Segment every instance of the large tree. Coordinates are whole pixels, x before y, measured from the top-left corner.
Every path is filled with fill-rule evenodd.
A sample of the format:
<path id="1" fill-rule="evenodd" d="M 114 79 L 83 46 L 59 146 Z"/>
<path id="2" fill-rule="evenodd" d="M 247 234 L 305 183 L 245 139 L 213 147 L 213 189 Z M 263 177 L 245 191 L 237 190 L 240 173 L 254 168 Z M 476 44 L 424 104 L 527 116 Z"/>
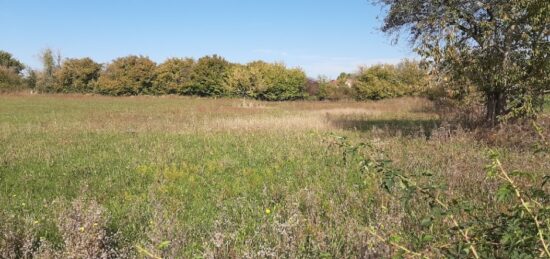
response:
<path id="1" fill-rule="evenodd" d="M 12 54 L 4 51 L 0 50 L 0 66 L 6 69 L 11 69 L 14 73 L 19 74 L 25 69 L 25 67 L 23 63 L 13 57 Z"/>
<path id="2" fill-rule="evenodd" d="M 23 81 L 21 73 L 25 67 L 22 63 L 13 57 L 10 53 L 0 50 L 0 92 L 9 91 L 20 89 L 23 85 Z"/>
<path id="3" fill-rule="evenodd" d="M 217 55 L 206 56 L 199 59 L 193 68 L 191 94 L 202 96 L 223 96 L 227 94 L 228 90 L 227 82 L 231 68 L 231 64 L 222 57 Z"/>
<path id="4" fill-rule="evenodd" d="M 97 83 L 97 89 L 99 93 L 118 96 L 125 95 L 151 94 L 151 90 L 155 77 L 155 73 L 156 63 L 152 61 L 147 57 L 131 55 L 115 59 L 112 63 L 107 65 L 106 69 L 102 72 Z"/>
<path id="5" fill-rule="evenodd" d="M 543 101 L 545 91 L 549 90 L 550 59 L 549 55 L 550 51 L 549 37 L 550 31 L 550 0 L 449 0 L 381 0 L 389 9 L 381 30 L 399 36 L 403 32 L 407 33 L 416 51 L 430 62 L 443 83 L 452 83 L 462 86 L 473 85 L 484 94 L 487 120 L 491 125 L 495 125 L 500 115 L 527 115 L 536 113 L 536 104 Z"/>
<path id="6" fill-rule="evenodd" d="M 68 59 L 63 62 L 58 70 L 54 71 L 54 77 L 56 81 L 56 87 L 58 92 L 73 93 L 88 93 L 93 92 L 94 88 L 93 84 L 99 77 L 102 66 L 94 61 L 90 58 L 83 58 L 79 59 Z"/>
<path id="7" fill-rule="evenodd" d="M 192 58 L 170 58 L 158 66 L 155 71 L 156 75 L 153 85 L 153 90 L 155 94 L 190 94 L 192 85 L 192 75 L 195 62 Z"/>

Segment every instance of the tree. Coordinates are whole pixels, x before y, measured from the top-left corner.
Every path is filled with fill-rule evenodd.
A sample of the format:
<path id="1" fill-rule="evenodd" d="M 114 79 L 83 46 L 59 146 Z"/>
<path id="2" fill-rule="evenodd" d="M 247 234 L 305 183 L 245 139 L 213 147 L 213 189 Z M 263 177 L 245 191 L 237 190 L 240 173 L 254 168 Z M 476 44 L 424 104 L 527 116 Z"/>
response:
<path id="1" fill-rule="evenodd" d="M 118 96 L 125 95 L 151 94 L 151 90 L 155 77 L 155 72 L 156 64 L 147 57 L 130 55 L 132 56 L 123 57 L 116 59 L 110 64 L 106 68 L 101 74 L 97 83 L 97 89 L 99 93 Z"/>
<path id="2" fill-rule="evenodd" d="M 294 100 L 303 98 L 305 95 L 305 88 L 307 81 L 306 74 L 300 69 L 296 68 L 288 69 L 284 64 L 276 63 L 271 64 L 259 61 L 248 64 L 254 75 L 255 86 L 254 86 L 257 98 L 264 100 L 273 101 Z"/>
<path id="3" fill-rule="evenodd" d="M 262 78 L 258 73 L 259 71 L 249 66 L 237 64 L 232 67 L 229 77 L 227 82 L 230 89 L 232 95 L 243 97 L 248 97 L 255 98 L 257 93 L 256 92 L 256 87 L 260 84 L 264 84 L 261 82 Z"/>
<path id="4" fill-rule="evenodd" d="M 0 92 L 9 91 L 20 89 L 23 85 L 23 81 L 21 73 L 25 67 L 22 63 L 13 57 L 10 53 L 0 50 Z"/>
<path id="5" fill-rule="evenodd" d="M 550 2 L 546 0 L 435 0 L 418 1 L 410 0 L 382 0 L 381 2 L 389 7 L 389 11 L 384 20 L 383 31 L 398 36 L 400 32 L 408 32 L 409 38 L 416 51 L 429 62 L 442 83 L 448 87 L 473 85 L 484 94 L 487 121 L 494 126 L 501 116 L 524 116 L 536 113 L 533 107 L 539 102 L 543 102 L 543 92 L 549 89 L 550 53 L 549 35 L 550 31 Z"/>
<path id="6" fill-rule="evenodd" d="M 0 92 L 7 92 L 21 89 L 23 85 L 23 82 L 22 77 L 13 70 L 3 66 L 0 66 Z"/>
<path id="7" fill-rule="evenodd" d="M 93 92 L 95 82 L 99 77 L 102 66 L 89 58 L 83 58 L 81 59 L 68 59 L 64 61 L 59 69 L 54 72 L 54 76 L 57 83 L 58 92 L 73 93 L 88 93 Z"/>
<path id="8" fill-rule="evenodd" d="M 54 74 L 55 72 L 60 66 L 61 55 L 59 53 L 55 54 L 52 50 L 48 48 L 43 51 L 40 55 L 40 59 L 43 65 L 43 70 L 38 74 L 37 83 L 36 83 L 38 90 L 46 92 L 51 91 L 56 91 L 56 88 Z"/>
<path id="9" fill-rule="evenodd" d="M 14 73 L 19 75 L 25 69 L 25 65 L 18 60 L 13 57 L 10 53 L 0 50 L 0 67 L 1 67 L 12 70 Z"/>
<path id="10" fill-rule="evenodd" d="M 356 93 L 356 100 L 379 100 L 388 98 L 399 97 L 405 95 L 405 87 L 402 82 L 401 82 L 396 69 L 394 65 L 388 64 L 380 64 L 365 68 L 361 68 L 355 79 L 353 86 Z"/>
<path id="11" fill-rule="evenodd" d="M 153 84 L 153 91 L 157 94 L 190 94 L 192 85 L 192 75 L 195 62 L 193 59 L 188 58 L 184 59 L 178 58 L 171 58 L 158 66 L 155 71 L 156 77 Z"/>
<path id="12" fill-rule="evenodd" d="M 193 82 L 190 93 L 201 96 L 225 96 L 229 90 L 227 83 L 228 77 L 230 72 L 231 64 L 223 58 L 214 54 L 213 56 L 206 56 L 199 59 L 194 67 L 192 77 Z"/>
<path id="13" fill-rule="evenodd" d="M 418 62 L 414 60 L 405 59 L 396 65 L 396 70 L 399 81 L 404 85 L 405 89 L 405 95 L 417 95 L 423 93 L 427 90 L 429 80 L 428 77 L 428 71 Z"/>

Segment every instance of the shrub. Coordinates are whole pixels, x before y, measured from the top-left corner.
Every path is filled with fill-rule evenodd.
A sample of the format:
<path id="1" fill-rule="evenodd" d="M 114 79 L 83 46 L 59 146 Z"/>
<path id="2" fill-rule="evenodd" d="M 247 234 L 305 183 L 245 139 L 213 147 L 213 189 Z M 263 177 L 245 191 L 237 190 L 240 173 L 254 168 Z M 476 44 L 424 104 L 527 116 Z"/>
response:
<path id="1" fill-rule="evenodd" d="M 305 86 L 305 92 L 309 98 L 316 97 L 319 97 L 320 93 L 320 86 L 319 81 L 312 79 L 308 79 Z"/>
<path id="2" fill-rule="evenodd" d="M 191 94 L 192 84 L 192 75 L 195 63 L 194 59 L 186 58 L 185 59 L 179 58 L 172 58 L 167 60 L 156 68 L 155 73 L 156 77 L 153 83 L 153 88 L 152 92 L 156 94 Z"/>
<path id="3" fill-rule="evenodd" d="M 320 77 L 318 80 L 319 88 L 319 92 L 318 96 L 320 100 L 329 100 L 334 101 L 338 100 L 353 99 L 355 98 L 355 93 L 354 89 L 345 84 L 347 79 L 342 80 L 340 76 L 338 80 L 332 81 L 325 77 Z"/>
<path id="4" fill-rule="evenodd" d="M 19 90 L 23 88 L 24 87 L 24 83 L 22 77 L 13 70 L 12 69 L 1 66 L 0 67 L 0 92 L 6 92 Z"/>
<path id="5" fill-rule="evenodd" d="M 231 70 L 230 74 L 228 78 L 228 85 L 230 89 L 232 95 L 243 97 L 248 97 L 255 98 L 257 95 L 256 89 L 259 85 L 263 85 L 263 78 L 257 69 L 253 69 L 253 68 L 249 66 L 239 65 L 234 65 Z"/>
<path id="6" fill-rule="evenodd" d="M 156 64 L 147 57 L 141 56 L 128 56 L 126 57 L 118 58 L 108 65 L 99 78 L 97 86 L 97 91 L 102 94 L 121 96 L 122 95 L 127 95 L 150 94 L 155 77 L 155 72 Z"/>
<path id="7" fill-rule="evenodd" d="M 396 68 L 397 74 L 399 80 L 405 87 L 405 95 L 418 95 L 423 94 L 428 88 L 429 79 L 428 76 L 428 71 L 418 62 L 413 60 L 405 59 L 397 64 Z"/>
<path id="8" fill-rule="evenodd" d="M 307 81 L 305 73 L 299 69 L 288 69 L 285 65 L 276 63 L 272 64 L 261 61 L 256 61 L 250 63 L 245 66 L 239 65 L 234 66 L 227 81 L 229 89 L 233 95 L 242 96 L 246 96 L 270 101 L 293 100 L 305 97 L 305 88 Z"/>
<path id="9" fill-rule="evenodd" d="M 0 51 L 0 92 L 4 92 L 18 90 L 24 87 L 24 82 L 21 73 L 25 67 L 21 62 L 14 58 L 12 56 L 10 53 L 4 51 Z"/>
<path id="10" fill-rule="evenodd" d="M 356 97 L 357 100 L 378 100 L 388 98 L 397 97 L 402 95 L 402 87 L 397 75 L 397 71 L 393 65 L 376 65 L 368 68 L 361 68 L 359 73 L 353 86 L 357 94 Z"/>
<path id="11" fill-rule="evenodd" d="M 54 72 L 54 77 L 56 82 L 57 92 L 72 93 L 89 93 L 93 91 L 94 84 L 99 77 L 102 66 L 89 58 L 84 58 L 80 59 L 66 59 L 58 70 Z"/>
<path id="12" fill-rule="evenodd" d="M 3 51 L 0 50 L 0 67 L 3 67 L 11 70 L 16 74 L 20 75 L 21 73 L 25 68 L 24 64 L 23 64 L 18 60 L 14 58 L 13 57 L 10 53 Z"/>
<path id="13" fill-rule="evenodd" d="M 39 57 L 42 62 L 43 70 L 38 73 L 37 72 L 36 89 L 43 92 L 54 92 L 58 90 L 58 86 L 57 88 L 54 76 L 55 72 L 60 68 L 61 55 L 59 53 L 55 54 L 50 48 L 44 50 L 40 53 Z"/>
<path id="14" fill-rule="evenodd" d="M 356 100 L 377 100 L 396 97 L 420 95 L 426 90 L 428 83 L 428 75 L 426 71 L 420 67 L 418 63 L 414 61 L 405 60 L 398 65 L 382 64 L 376 65 L 366 68 L 361 68 L 355 77 L 353 87 L 356 92 Z"/>
<path id="15" fill-rule="evenodd" d="M 201 96 L 223 96 L 229 93 L 227 83 L 228 77 L 230 72 L 231 64 L 223 58 L 214 54 L 213 56 L 206 56 L 199 59 L 193 70 L 192 77 L 192 86 L 189 93 Z"/>
<path id="16" fill-rule="evenodd" d="M 283 65 L 277 64 L 270 68 L 270 74 L 268 74 L 269 81 L 268 88 L 264 91 L 259 94 L 260 99 L 268 100 L 272 101 L 293 100 L 300 99 L 304 97 L 305 84 L 306 84 L 307 80 L 305 73 L 300 69 L 286 69 Z"/>
<path id="17" fill-rule="evenodd" d="M 261 79 L 255 79 L 259 83 L 255 85 L 255 90 L 258 99 L 273 101 L 292 100 L 304 98 L 305 88 L 307 78 L 304 72 L 300 69 L 289 69 L 283 64 L 277 63 L 273 64 L 257 61 L 258 62 L 253 62 L 248 65 L 253 72 L 257 71 Z"/>
<path id="18" fill-rule="evenodd" d="M 413 232 L 410 241 L 411 250 L 404 241 L 407 234 L 399 232 L 380 234 L 384 231 L 372 225 L 368 230 L 374 237 L 391 245 L 406 257 L 427 258 L 431 257 L 470 258 L 547 258 L 550 254 L 548 244 L 550 237 L 549 228 L 550 206 L 545 185 L 549 182 L 550 176 L 545 174 L 541 179 L 535 179 L 535 175 L 528 172 L 514 171 L 510 172 L 502 165 L 499 153 L 495 151 L 489 151 L 491 163 L 486 166 L 487 180 L 497 186 L 489 202 L 481 203 L 461 197 L 452 197 L 453 190 L 430 171 L 422 172 L 407 171 L 396 167 L 388 155 L 374 144 L 369 142 L 356 144 L 350 142 L 344 137 L 337 137 L 335 143 L 341 150 L 344 161 L 350 161 L 354 158 L 360 157 L 357 167 L 366 184 L 379 188 L 390 195 L 388 202 L 401 205 L 406 216 L 402 220 L 412 224 L 404 231 Z M 522 180 L 530 180 L 530 184 L 524 185 Z M 383 238 L 389 234 L 389 238 Z"/>

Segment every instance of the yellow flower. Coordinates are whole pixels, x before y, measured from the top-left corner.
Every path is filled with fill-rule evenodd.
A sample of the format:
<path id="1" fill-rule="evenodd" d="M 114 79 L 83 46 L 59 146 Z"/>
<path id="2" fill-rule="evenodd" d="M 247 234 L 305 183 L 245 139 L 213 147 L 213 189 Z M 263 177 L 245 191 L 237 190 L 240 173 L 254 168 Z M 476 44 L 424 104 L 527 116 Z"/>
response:
<path id="1" fill-rule="evenodd" d="M 96 223 L 94 223 L 93 226 L 96 227 L 99 225 Z"/>
<path id="2" fill-rule="evenodd" d="M 33 222 L 33 224 L 38 224 L 40 222 L 36 220 L 36 221 Z"/>
<path id="3" fill-rule="evenodd" d="M 84 232 L 85 228 L 83 227 L 81 227 L 79 228 L 80 232 Z"/>
<path id="4" fill-rule="evenodd" d="M 271 211 L 268 207 L 265 211 L 265 213 L 269 215 L 271 212 Z"/>

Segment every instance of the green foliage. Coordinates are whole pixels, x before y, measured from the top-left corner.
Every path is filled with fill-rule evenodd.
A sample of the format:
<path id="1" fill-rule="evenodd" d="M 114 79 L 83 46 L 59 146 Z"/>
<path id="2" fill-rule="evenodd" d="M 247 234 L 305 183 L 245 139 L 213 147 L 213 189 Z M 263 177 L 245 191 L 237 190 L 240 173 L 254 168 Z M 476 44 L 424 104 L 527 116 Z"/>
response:
<path id="1" fill-rule="evenodd" d="M 245 66 L 234 66 L 229 77 L 228 82 L 230 90 L 234 95 L 256 98 L 263 100 L 273 101 L 292 100 L 303 98 L 305 94 L 305 87 L 307 80 L 305 73 L 299 69 L 289 69 L 283 64 L 276 63 L 272 64 L 260 61 L 250 63 Z"/>
<path id="2" fill-rule="evenodd" d="M 487 212 L 488 205 L 462 199 L 446 198 L 447 186 L 438 183 L 437 179 L 431 172 L 410 173 L 397 168 L 384 152 L 368 143 L 351 144 L 346 138 L 336 137 L 337 144 L 342 151 L 344 161 L 352 160 L 357 156 L 362 157 L 359 166 L 365 180 L 365 184 L 374 184 L 393 196 L 403 207 L 411 221 L 419 222 L 414 234 L 419 237 L 416 241 L 419 248 L 429 248 L 429 252 L 455 258 L 471 257 L 480 258 L 521 258 L 550 257 L 549 247 L 550 237 L 550 203 L 545 187 L 547 175 L 542 180 L 542 185 L 531 186 L 525 192 L 517 184 L 523 177 L 533 181 L 528 173 L 516 172 L 508 173 L 502 166 L 498 152 L 490 151 L 491 162 L 487 167 L 487 175 L 499 185 L 494 194 L 495 206 L 500 207 L 497 213 Z M 399 244 L 401 241 L 390 238 L 388 242 L 407 254 L 423 257 L 421 253 L 414 252 Z"/>
<path id="3" fill-rule="evenodd" d="M 54 76 L 56 83 L 55 87 L 57 92 L 72 93 L 89 93 L 93 92 L 95 82 L 99 77 L 102 66 L 89 58 L 84 58 L 80 59 L 68 59 L 64 61 L 59 69 L 55 71 Z"/>
<path id="4" fill-rule="evenodd" d="M 307 79 L 305 73 L 300 69 L 287 69 L 282 65 L 278 64 L 268 68 L 267 82 L 268 86 L 265 91 L 258 93 L 259 99 L 273 101 L 292 100 L 304 98 L 304 90 Z"/>
<path id="5" fill-rule="evenodd" d="M 192 93 L 191 88 L 193 84 L 192 78 L 194 69 L 195 61 L 189 58 L 172 58 L 167 60 L 163 63 L 157 66 L 155 73 L 156 77 L 153 83 L 153 88 L 152 92 L 156 94 L 182 94 L 186 95 Z"/>
<path id="6" fill-rule="evenodd" d="M 307 81 L 307 78 L 304 72 L 300 69 L 292 68 L 294 69 L 287 69 L 285 65 L 278 63 L 270 64 L 263 62 L 254 62 L 248 65 L 257 70 L 262 77 L 259 81 L 264 83 L 256 85 L 256 90 L 258 99 L 272 101 L 292 100 L 299 99 L 304 97 L 305 85 Z"/>
<path id="7" fill-rule="evenodd" d="M 381 2 L 389 7 L 389 12 L 384 21 L 383 31 L 393 33 L 405 30 L 409 32 L 416 51 L 430 62 L 434 73 L 439 78 L 439 82 L 447 88 L 462 88 L 472 85 L 485 94 L 486 117 L 490 124 L 495 125 L 498 117 L 510 114 L 514 117 L 528 117 L 540 112 L 540 104 L 543 100 L 543 94 L 550 84 L 548 73 L 550 69 L 550 45 L 548 41 L 548 24 L 550 24 L 550 2 L 542 0 L 494 1 L 490 0 L 444 1 L 435 0 L 425 1 L 407 1 L 385 0 Z"/>
<path id="8" fill-rule="evenodd" d="M 13 70 L 2 66 L 0 66 L 0 92 L 7 92 L 21 89 L 24 85 L 24 83 L 22 77 Z"/>
<path id="9" fill-rule="evenodd" d="M 29 70 L 27 84 L 33 88 L 46 92 L 73 93 L 97 93 L 107 95 L 121 96 L 149 94 L 156 95 L 171 94 L 219 97 L 230 96 L 237 96 L 269 101 L 279 101 L 303 99 L 338 100 L 346 99 L 369 100 L 376 100 L 407 95 L 419 95 L 424 93 L 427 83 L 427 73 L 417 62 L 406 60 L 396 66 L 392 65 L 380 65 L 361 69 L 359 73 L 353 74 L 342 73 L 337 80 L 330 81 L 326 77 L 315 80 L 308 80 L 304 71 L 298 68 L 289 68 L 281 63 L 269 63 L 257 61 L 244 65 L 230 63 L 220 56 L 205 56 L 197 61 L 187 58 L 171 58 L 158 66 L 147 57 L 133 55 L 116 59 L 102 69 L 102 65 L 95 62 L 89 58 L 77 59 L 68 59 L 60 64 L 60 55 L 56 56 L 50 48 L 41 53 L 44 69 L 39 72 Z"/>
<path id="10" fill-rule="evenodd" d="M 44 92 L 55 92 L 57 89 L 55 80 L 54 75 L 55 71 L 60 67 L 60 62 L 61 58 L 60 54 L 54 54 L 53 50 L 48 48 L 43 51 L 40 55 L 40 60 L 42 61 L 43 69 L 37 76 L 36 86 L 37 90 Z"/>
<path id="11" fill-rule="evenodd" d="M 302 99 L 305 95 L 306 75 L 302 70 L 286 68 L 283 64 L 271 64 L 259 61 L 244 65 L 232 64 L 221 57 L 216 55 L 202 57 L 196 62 L 192 59 L 172 58 L 157 66 L 153 61 L 146 57 L 133 55 L 116 59 L 103 70 L 101 65 L 88 58 L 78 59 L 69 59 L 60 64 L 60 55 L 56 56 L 51 49 L 46 49 L 41 55 L 44 68 L 41 72 L 29 71 L 28 83 L 41 91 L 48 92 L 73 93 L 97 93 L 107 95 L 121 96 L 151 94 L 157 95 L 170 94 L 208 96 L 216 97 L 231 96 L 239 96 L 274 101 Z M 13 74 L 7 79 L 8 72 L 4 71 L 5 77 L 4 82 L 15 83 Z M 16 64 L 13 60 L 10 64 Z"/>
<path id="12" fill-rule="evenodd" d="M 405 60 L 397 65 L 384 64 L 376 65 L 366 68 L 361 68 L 359 72 L 355 77 L 355 81 L 353 87 L 356 92 L 356 100 L 379 100 L 388 98 L 392 98 L 404 96 L 413 96 L 422 94 L 426 89 L 428 83 L 427 72 L 421 68 L 418 62 Z"/>
<path id="13" fill-rule="evenodd" d="M 12 54 L 4 51 L 0 50 L 0 67 L 6 68 L 12 70 L 14 73 L 19 75 L 25 69 L 25 65 L 18 60 L 13 57 Z"/>
<path id="14" fill-rule="evenodd" d="M 232 67 L 230 75 L 228 79 L 228 85 L 230 89 L 232 94 L 238 96 L 242 97 L 246 97 L 257 98 L 257 90 L 265 84 L 259 70 L 254 67 L 247 65 L 243 65 L 237 64 Z"/>
<path id="15" fill-rule="evenodd" d="M 192 85 L 190 91 L 191 94 L 201 96 L 211 96 L 218 97 L 226 95 L 229 92 L 227 82 L 231 68 L 231 64 L 223 58 L 217 55 L 206 56 L 199 59 L 193 69 L 192 80 Z"/>
<path id="16" fill-rule="evenodd" d="M 113 95 L 118 96 L 125 95 L 152 94 L 152 88 L 155 77 L 155 72 L 156 64 L 147 57 L 141 56 L 132 56 L 134 55 L 116 59 L 110 64 L 106 68 L 101 74 L 97 84 L 97 91 L 102 94 Z"/>
<path id="17" fill-rule="evenodd" d="M 0 92 L 4 92 L 22 89 L 25 85 L 21 73 L 25 67 L 22 63 L 13 57 L 10 53 L 0 50 Z"/>

